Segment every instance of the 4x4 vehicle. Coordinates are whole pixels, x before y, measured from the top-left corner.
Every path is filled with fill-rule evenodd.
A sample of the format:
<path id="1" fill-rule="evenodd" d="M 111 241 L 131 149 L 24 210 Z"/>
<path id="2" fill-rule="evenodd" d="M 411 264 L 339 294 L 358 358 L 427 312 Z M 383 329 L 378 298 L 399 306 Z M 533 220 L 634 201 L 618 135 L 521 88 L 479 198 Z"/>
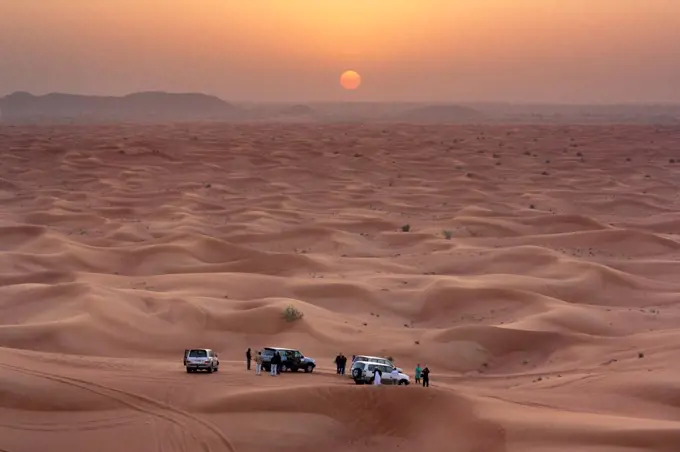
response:
<path id="1" fill-rule="evenodd" d="M 356 384 L 372 384 L 374 380 L 375 369 L 380 369 L 382 376 L 382 380 L 383 384 L 400 385 L 406 385 L 410 384 L 410 377 L 403 373 L 402 369 L 396 368 L 398 372 L 398 376 L 396 380 L 392 378 L 392 371 L 395 367 L 392 366 L 374 362 L 362 361 L 355 361 L 352 367 L 351 375 Z"/>
<path id="2" fill-rule="evenodd" d="M 390 366 L 393 366 L 393 363 L 388 359 L 381 357 L 362 355 L 356 355 L 353 360 L 353 364 L 356 362 L 360 361 L 369 362 L 374 362 Z"/>
<path id="3" fill-rule="evenodd" d="M 300 369 L 302 369 L 307 373 L 313 372 L 316 366 L 314 359 L 304 356 L 299 350 L 275 347 L 265 347 L 262 351 L 262 366 L 264 370 L 269 371 L 271 368 L 271 359 L 277 352 L 281 357 L 281 363 L 279 366 L 279 371 L 282 372 L 291 371 L 296 372 Z"/>
<path id="4" fill-rule="evenodd" d="M 199 370 L 205 370 L 209 373 L 218 371 L 219 367 L 219 363 L 218 354 L 210 349 L 185 349 L 183 362 L 187 373 L 190 373 Z"/>

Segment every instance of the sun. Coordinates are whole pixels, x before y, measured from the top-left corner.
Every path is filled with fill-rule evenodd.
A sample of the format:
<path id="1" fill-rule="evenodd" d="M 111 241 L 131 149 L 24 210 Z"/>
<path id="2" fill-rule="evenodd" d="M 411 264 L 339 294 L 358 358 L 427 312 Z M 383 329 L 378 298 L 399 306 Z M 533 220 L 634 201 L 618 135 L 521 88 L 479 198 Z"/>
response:
<path id="1" fill-rule="evenodd" d="M 347 90 L 354 90 L 358 88 L 361 84 L 361 78 L 360 74 L 355 71 L 351 70 L 346 70 L 348 71 L 343 72 L 340 78 L 340 83 L 343 88 Z"/>

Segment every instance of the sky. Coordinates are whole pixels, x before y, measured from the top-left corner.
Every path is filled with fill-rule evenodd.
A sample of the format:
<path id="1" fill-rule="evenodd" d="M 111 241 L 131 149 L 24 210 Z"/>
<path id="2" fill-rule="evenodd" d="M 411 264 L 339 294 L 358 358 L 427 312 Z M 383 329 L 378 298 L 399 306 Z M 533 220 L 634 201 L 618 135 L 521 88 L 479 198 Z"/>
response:
<path id="1" fill-rule="evenodd" d="M 117 95 L 149 90 L 210 93 L 231 101 L 309 102 L 314 101 L 527 102 L 584 103 L 680 102 L 680 0 L 0 0 L 0 96 L 16 91 Z M 355 91 L 343 90 L 339 83 L 340 74 L 350 68 L 362 75 L 362 85 Z"/>

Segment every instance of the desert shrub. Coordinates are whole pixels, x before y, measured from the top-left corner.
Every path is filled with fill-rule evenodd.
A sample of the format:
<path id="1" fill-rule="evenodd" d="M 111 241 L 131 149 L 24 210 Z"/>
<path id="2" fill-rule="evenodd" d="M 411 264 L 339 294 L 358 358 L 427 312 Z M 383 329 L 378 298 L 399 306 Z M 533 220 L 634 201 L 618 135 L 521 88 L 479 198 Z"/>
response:
<path id="1" fill-rule="evenodd" d="M 286 321 L 291 322 L 296 321 L 302 319 L 304 315 L 301 311 L 291 304 L 286 307 L 283 312 L 283 317 Z"/>
<path id="2" fill-rule="evenodd" d="M 401 230 L 404 232 L 409 232 L 410 230 L 410 225 L 408 224 L 401 226 Z"/>
<path id="3" fill-rule="evenodd" d="M 392 356 L 388 356 L 388 357 L 385 358 L 393 363 L 394 363 L 394 358 Z"/>
<path id="4" fill-rule="evenodd" d="M 446 240 L 451 240 L 452 236 L 452 231 L 448 230 L 445 230 L 441 232 Z"/>

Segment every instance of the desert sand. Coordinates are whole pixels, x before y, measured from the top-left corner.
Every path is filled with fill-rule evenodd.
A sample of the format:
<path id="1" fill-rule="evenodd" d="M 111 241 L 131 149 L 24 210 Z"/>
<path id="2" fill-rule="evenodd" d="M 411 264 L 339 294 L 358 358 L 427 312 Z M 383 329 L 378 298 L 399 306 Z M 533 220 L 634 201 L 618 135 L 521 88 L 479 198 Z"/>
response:
<path id="1" fill-rule="evenodd" d="M 14 452 L 93 450 L 100 452 L 201 451 L 339 451 L 416 450 L 424 452 L 678 452 L 680 444 L 680 129 L 654 126 L 454 126 L 302 124 L 277 125 L 207 124 L 1 127 L 0 138 L 0 450 Z M 359 386 L 333 372 L 336 353 L 390 356 L 412 376 L 416 362 L 431 367 L 431 387 Z M 316 372 L 257 377 L 245 370 L 244 351 L 265 346 L 295 347 L 318 362 Z M 186 347 L 210 347 L 220 353 L 220 373 L 186 374 L 181 357 Z M 290 303 L 304 313 L 303 319 L 288 323 L 281 314 Z"/>

